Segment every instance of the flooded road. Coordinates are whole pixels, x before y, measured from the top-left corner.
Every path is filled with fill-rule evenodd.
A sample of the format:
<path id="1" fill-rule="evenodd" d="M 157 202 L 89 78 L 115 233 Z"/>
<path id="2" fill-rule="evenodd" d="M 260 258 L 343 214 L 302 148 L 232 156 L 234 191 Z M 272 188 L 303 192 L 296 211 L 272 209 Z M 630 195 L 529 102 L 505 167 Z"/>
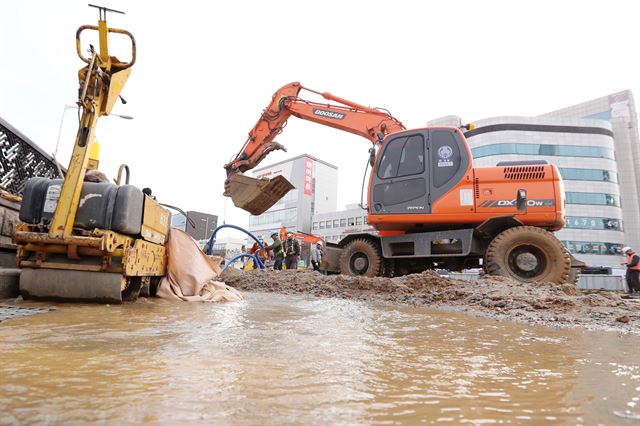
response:
<path id="1" fill-rule="evenodd" d="M 57 311 L 0 322 L 0 424 L 129 424 L 345 424 L 364 423 L 387 424 L 640 424 L 640 338 L 634 335 L 532 327 L 419 308 L 379 306 L 355 301 L 260 293 L 245 293 L 245 301 L 225 304 L 174 303 L 153 299 L 121 306 L 60 305 Z"/>

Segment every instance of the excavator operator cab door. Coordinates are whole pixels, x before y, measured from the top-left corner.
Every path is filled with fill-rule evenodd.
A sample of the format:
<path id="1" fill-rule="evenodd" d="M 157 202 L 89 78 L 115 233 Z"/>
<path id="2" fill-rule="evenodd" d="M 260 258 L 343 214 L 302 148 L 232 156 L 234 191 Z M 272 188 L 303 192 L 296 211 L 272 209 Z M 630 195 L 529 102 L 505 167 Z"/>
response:
<path id="1" fill-rule="evenodd" d="M 467 171 L 470 161 L 468 148 L 457 130 L 453 128 L 435 128 L 412 130 L 394 134 L 383 144 L 382 151 L 374 168 L 370 191 L 370 214 L 431 214 L 433 203 L 457 184 Z"/>

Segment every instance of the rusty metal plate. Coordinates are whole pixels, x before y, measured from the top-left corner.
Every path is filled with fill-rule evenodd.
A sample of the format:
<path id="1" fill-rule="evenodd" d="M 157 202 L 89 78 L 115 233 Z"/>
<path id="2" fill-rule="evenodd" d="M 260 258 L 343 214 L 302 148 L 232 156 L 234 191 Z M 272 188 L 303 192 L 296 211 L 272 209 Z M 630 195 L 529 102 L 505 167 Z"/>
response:
<path id="1" fill-rule="evenodd" d="M 19 317 L 32 315 L 41 313 L 45 313 L 54 310 L 51 308 L 29 307 L 20 307 L 12 306 L 0 305 L 0 322 L 11 319 Z"/>
<path id="2" fill-rule="evenodd" d="M 171 216 L 170 212 L 158 204 L 157 202 L 147 195 L 145 196 L 143 221 L 142 225 L 141 232 L 142 237 L 146 240 L 160 245 L 164 244 L 168 236 Z"/>

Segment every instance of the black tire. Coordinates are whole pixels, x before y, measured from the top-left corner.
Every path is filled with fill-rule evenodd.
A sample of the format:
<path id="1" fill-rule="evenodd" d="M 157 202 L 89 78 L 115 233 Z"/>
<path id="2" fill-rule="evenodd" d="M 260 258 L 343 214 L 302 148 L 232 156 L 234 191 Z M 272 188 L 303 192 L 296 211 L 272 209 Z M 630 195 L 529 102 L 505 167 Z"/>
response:
<path id="1" fill-rule="evenodd" d="M 577 285 L 578 283 L 581 271 L 581 268 L 579 268 L 571 267 L 566 282 L 570 284 L 574 284 Z M 567 255 L 571 258 L 571 255 L 565 248 L 565 251 L 567 251 Z"/>
<path id="2" fill-rule="evenodd" d="M 122 292 L 121 296 L 123 302 L 134 302 L 137 300 L 143 285 L 142 277 L 135 276 L 133 277 L 128 277 L 126 286 Z"/>
<path id="3" fill-rule="evenodd" d="M 519 226 L 505 230 L 492 240 L 485 255 L 486 261 L 485 267 L 488 274 L 505 276 L 517 280 L 525 282 L 546 282 L 563 283 L 567 282 L 571 268 L 570 256 L 560 241 L 551 233 L 541 228 L 530 226 Z"/>
<path id="4" fill-rule="evenodd" d="M 383 259 L 382 262 L 382 276 L 390 278 L 393 278 L 395 275 L 395 260 L 391 258 L 389 259 Z"/>
<path id="5" fill-rule="evenodd" d="M 151 277 L 147 276 L 141 279 L 142 283 L 141 287 L 138 298 L 139 297 L 149 298 L 150 296 L 151 289 L 150 288 Z"/>
<path id="6" fill-rule="evenodd" d="M 579 280 L 580 274 L 580 269 L 578 268 L 571 268 L 566 282 L 572 284 L 577 284 Z"/>
<path id="7" fill-rule="evenodd" d="M 382 260 L 379 249 L 376 244 L 369 240 L 360 239 L 349 242 L 344 249 L 340 259 L 340 270 L 341 274 L 353 276 L 361 276 L 372 277 L 379 276 L 381 272 Z"/>

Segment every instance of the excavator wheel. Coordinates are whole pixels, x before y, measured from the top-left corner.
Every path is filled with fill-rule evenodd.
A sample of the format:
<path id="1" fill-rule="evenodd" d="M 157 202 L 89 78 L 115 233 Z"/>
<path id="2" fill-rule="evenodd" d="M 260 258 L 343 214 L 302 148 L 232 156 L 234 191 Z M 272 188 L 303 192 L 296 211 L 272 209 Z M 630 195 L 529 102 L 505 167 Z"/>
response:
<path id="1" fill-rule="evenodd" d="M 579 280 L 580 272 L 581 271 L 577 268 L 571 268 L 566 282 L 570 284 L 577 284 Z"/>
<path id="2" fill-rule="evenodd" d="M 506 230 L 495 237 L 490 243 L 485 255 L 486 263 L 486 269 L 489 274 L 505 276 L 524 282 L 546 282 L 563 283 L 567 282 L 571 268 L 570 256 L 560 241 L 551 233 L 541 228 L 530 226 L 518 226 Z"/>
<path id="3" fill-rule="evenodd" d="M 357 239 L 348 243 L 344 249 L 340 259 L 340 271 L 343 275 L 374 277 L 380 275 L 382 263 L 382 257 L 377 246 L 371 241 L 364 239 Z"/>
<path id="4" fill-rule="evenodd" d="M 579 280 L 581 269 L 582 268 L 578 266 L 574 266 L 572 262 L 572 266 L 570 269 L 566 283 L 573 284 L 577 285 Z M 570 257 L 571 259 L 571 255 L 567 250 L 567 253 Z"/>

